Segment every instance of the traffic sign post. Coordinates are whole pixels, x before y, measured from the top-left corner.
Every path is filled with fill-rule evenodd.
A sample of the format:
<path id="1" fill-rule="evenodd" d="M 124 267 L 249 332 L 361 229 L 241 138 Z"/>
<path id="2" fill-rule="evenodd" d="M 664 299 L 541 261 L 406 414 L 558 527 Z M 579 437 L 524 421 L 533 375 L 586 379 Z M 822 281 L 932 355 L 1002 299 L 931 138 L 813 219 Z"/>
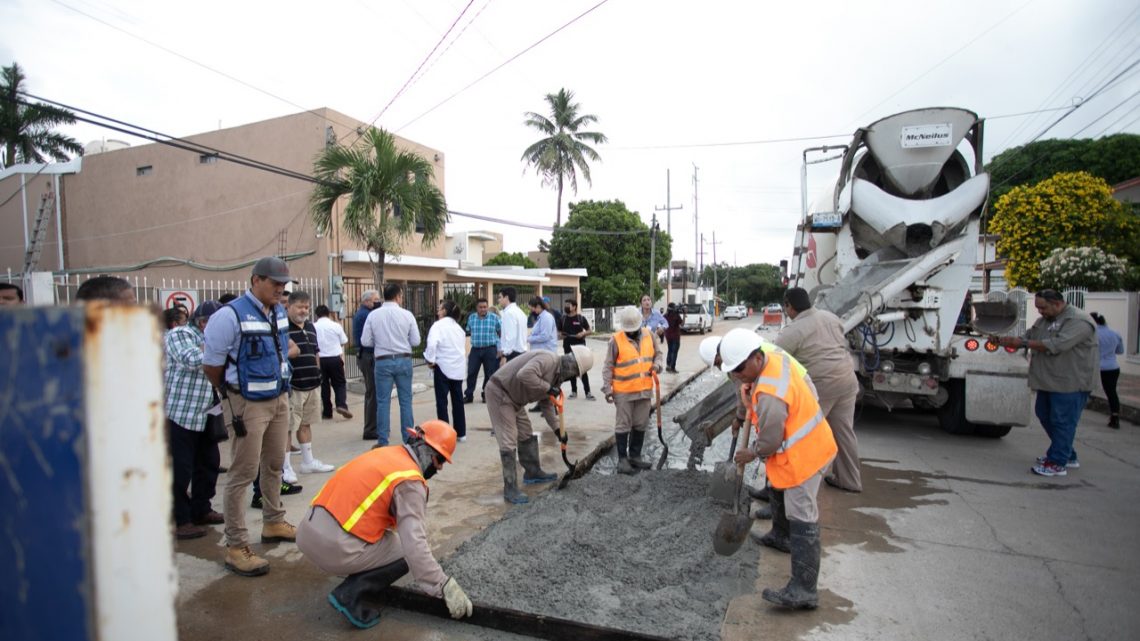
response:
<path id="1" fill-rule="evenodd" d="M 164 309 L 170 309 L 180 304 L 185 307 L 191 315 L 199 304 L 199 296 L 197 290 L 193 290 L 161 289 L 159 298 Z"/>

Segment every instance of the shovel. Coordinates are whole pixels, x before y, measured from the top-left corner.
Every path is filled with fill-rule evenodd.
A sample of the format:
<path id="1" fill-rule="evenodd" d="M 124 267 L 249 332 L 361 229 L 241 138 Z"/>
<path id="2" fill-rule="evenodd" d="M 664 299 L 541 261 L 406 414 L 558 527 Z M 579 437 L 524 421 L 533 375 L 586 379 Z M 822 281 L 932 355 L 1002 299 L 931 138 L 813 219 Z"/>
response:
<path id="1" fill-rule="evenodd" d="M 661 396 L 660 382 L 656 372 L 653 370 L 652 375 L 655 389 L 656 403 L 656 411 L 657 434 L 662 446 L 662 452 L 656 464 L 656 469 L 661 470 L 666 462 L 668 455 L 668 446 L 663 438 L 662 431 Z"/>
<path id="2" fill-rule="evenodd" d="M 737 467 L 732 461 L 737 442 L 739 432 L 732 437 L 729 454 L 726 460 L 715 464 L 709 489 L 709 496 L 714 502 L 730 506 L 736 498 L 737 478 Z"/>
<path id="3" fill-rule="evenodd" d="M 567 451 L 567 445 L 568 439 L 565 432 L 564 411 L 564 399 L 561 391 L 558 397 L 553 396 L 549 397 L 551 401 L 554 405 L 559 418 L 559 438 L 561 454 L 563 460 L 569 471 L 563 475 L 560 480 L 557 489 L 564 489 L 573 477 L 576 470 L 577 462 L 571 463 L 568 458 Z"/>
<path id="4" fill-rule="evenodd" d="M 739 463 L 736 467 L 736 480 L 733 497 L 733 510 L 722 514 L 713 536 L 713 546 L 716 553 L 723 556 L 731 556 L 740 548 L 746 538 L 751 527 L 751 519 L 747 511 L 741 514 L 739 496 L 743 478 L 744 465 Z M 742 448 L 747 448 L 751 429 L 750 425 L 746 425 L 741 429 L 745 429 Z"/>

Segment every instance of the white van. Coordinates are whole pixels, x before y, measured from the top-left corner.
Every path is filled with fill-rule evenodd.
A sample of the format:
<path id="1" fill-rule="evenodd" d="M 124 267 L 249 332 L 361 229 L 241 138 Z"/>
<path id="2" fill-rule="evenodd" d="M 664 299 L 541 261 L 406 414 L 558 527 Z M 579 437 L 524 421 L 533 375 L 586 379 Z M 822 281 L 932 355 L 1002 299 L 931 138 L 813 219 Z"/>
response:
<path id="1" fill-rule="evenodd" d="M 723 320 L 736 319 L 744 319 L 747 315 L 747 310 L 745 306 L 736 305 L 726 306 L 726 307 L 723 313 Z"/>
<path id="2" fill-rule="evenodd" d="M 703 334 L 712 329 L 713 323 L 712 317 L 704 306 L 696 303 L 687 303 L 679 305 L 679 310 L 683 316 L 683 323 L 681 328 L 683 332 L 697 332 Z"/>

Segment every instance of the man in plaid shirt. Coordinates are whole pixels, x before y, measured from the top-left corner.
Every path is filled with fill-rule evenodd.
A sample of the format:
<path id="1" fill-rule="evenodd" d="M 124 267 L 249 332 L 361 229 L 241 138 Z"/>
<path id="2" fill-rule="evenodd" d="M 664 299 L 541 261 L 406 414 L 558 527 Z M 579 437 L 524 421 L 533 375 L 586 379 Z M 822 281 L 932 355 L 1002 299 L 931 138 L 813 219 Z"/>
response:
<path id="1" fill-rule="evenodd" d="M 207 532 L 205 525 L 223 523 L 223 516 L 212 509 L 210 502 L 214 495 L 220 461 L 218 445 L 205 432 L 206 412 L 214 403 L 213 389 L 202 368 L 204 329 L 210 316 L 222 306 L 215 301 L 205 301 L 196 309 L 189 324 L 172 328 L 164 336 L 165 370 L 164 374 L 165 406 L 169 436 L 168 443 L 172 460 L 175 533 L 177 540 L 203 537 Z"/>
<path id="2" fill-rule="evenodd" d="M 484 381 L 481 390 L 481 400 L 485 403 L 485 388 L 492 375 L 497 371 L 502 353 L 500 347 L 500 339 L 502 327 L 500 316 L 488 312 L 489 306 L 486 298 L 478 298 L 475 312 L 469 315 L 466 327 L 467 334 L 471 337 L 471 350 L 468 356 L 468 368 L 467 387 L 463 403 L 472 403 L 475 384 L 477 380 L 480 367 L 483 367 Z"/>

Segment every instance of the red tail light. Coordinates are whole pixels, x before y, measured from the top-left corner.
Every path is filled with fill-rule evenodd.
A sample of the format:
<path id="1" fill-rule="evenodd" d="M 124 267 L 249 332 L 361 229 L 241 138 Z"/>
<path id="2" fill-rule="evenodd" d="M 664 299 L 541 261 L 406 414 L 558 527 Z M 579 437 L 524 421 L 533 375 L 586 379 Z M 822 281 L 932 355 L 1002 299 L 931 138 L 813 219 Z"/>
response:
<path id="1" fill-rule="evenodd" d="M 985 342 L 985 350 L 992 353 L 998 351 L 999 346 L 996 342 L 990 341 Z"/>
<path id="2" fill-rule="evenodd" d="M 976 339 L 972 338 L 965 341 L 965 348 L 969 351 L 976 351 L 981 343 Z"/>
<path id="3" fill-rule="evenodd" d="M 1010 347 L 1006 347 L 1004 348 L 1006 352 L 1012 354 L 1018 352 L 1017 348 Z"/>

